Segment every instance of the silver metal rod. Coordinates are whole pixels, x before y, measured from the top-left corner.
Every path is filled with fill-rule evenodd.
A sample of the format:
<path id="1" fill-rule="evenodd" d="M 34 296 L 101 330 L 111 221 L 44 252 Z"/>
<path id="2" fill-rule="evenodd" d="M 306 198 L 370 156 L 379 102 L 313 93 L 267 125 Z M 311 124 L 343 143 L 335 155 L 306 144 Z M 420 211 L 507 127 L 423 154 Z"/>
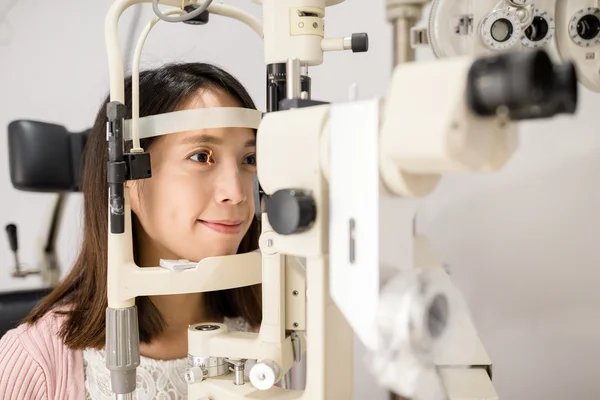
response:
<path id="1" fill-rule="evenodd" d="M 236 365 L 234 366 L 235 376 L 235 380 L 234 384 L 237 385 L 242 385 L 245 383 L 244 380 L 244 364 L 239 364 L 241 365 Z"/>
<path id="2" fill-rule="evenodd" d="M 292 377 L 291 372 L 287 372 L 289 373 L 286 373 L 281 381 L 281 388 L 284 389 L 292 389 Z"/>
<path id="3" fill-rule="evenodd" d="M 394 22 L 394 64 L 397 65 L 408 62 L 413 62 L 415 59 L 415 52 L 410 43 L 410 30 L 415 24 L 415 20 L 408 18 L 397 18 Z"/>
<path id="4" fill-rule="evenodd" d="M 286 95 L 287 99 L 296 99 L 300 98 L 301 87 L 300 66 L 300 62 L 297 58 L 292 58 L 287 61 L 286 75 L 287 83 L 286 81 L 287 91 Z"/>
<path id="5" fill-rule="evenodd" d="M 21 273 L 21 265 L 18 254 L 17 252 L 14 252 L 15 271 L 15 275 L 20 275 Z"/>
<path id="6" fill-rule="evenodd" d="M 348 37 L 344 37 L 343 40 L 343 44 L 344 50 L 351 50 L 352 48 L 352 37 L 350 36 Z"/>
<path id="7" fill-rule="evenodd" d="M 308 64 L 304 63 L 301 66 L 301 75 L 306 76 L 308 76 Z"/>
<path id="8" fill-rule="evenodd" d="M 116 394 L 115 397 L 116 400 L 133 400 L 133 393 L 129 393 L 125 394 Z"/>

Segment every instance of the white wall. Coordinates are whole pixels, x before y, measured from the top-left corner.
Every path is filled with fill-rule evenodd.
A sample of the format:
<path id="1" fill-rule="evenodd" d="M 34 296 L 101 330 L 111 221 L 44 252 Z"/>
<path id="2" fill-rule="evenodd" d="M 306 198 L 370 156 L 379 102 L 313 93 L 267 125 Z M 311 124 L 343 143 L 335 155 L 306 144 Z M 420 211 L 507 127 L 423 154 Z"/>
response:
<path id="1" fill-rule="evenodd" d="M 600 97 L 583 89 L 577 117 L 524 124 L 521 148 L 507 167 L 496 175 L 447 177 L 433 195 L 423 202 L 419 216 L 419 229 L 430 237 L 441 259 L 451 266 L 453 279 L 468 299 L 479 333 L 495 365 L 495 385 L 502 399 L 518 400 L 575 398 L 584 400 L 600 398 L 600 386 L 594 361 L 600 358 L 600 307 L 599 274 L 600 256 L 596 242 L 600 235 L 600 184 L 593 173 L 600 168 L 600 136 L 595 119 Z M 84 2 L 73 0 L 54 2 L 33 2 L 21 0 L 7 16 L 13 35 L 7 40 L 5 26 L 0 26 L 0 86 L 3 95 L 0 127 L 13 120 L 25 118 L 56 122 L 76 131 L 89 127 L 100 103 L 109 88 L 103 34 L 103 19 L 111 1 Z M 391 29 L 385 19 L 384 1 L 370 2 L 350 0 L 327 11 L 328 36 L 340 36 L 355 32 L 369 32 L 371 48 L 368 54 L 326 53 L 324 65 L 311 70 L 315 98 L 336 101 L 346 100 L 348 84 L 358 82 L 360 99 L 385 94 L 391 67 Z M 144 68 L 173 60 L 214 62 L 227 68 L 247 86 L 259 107 L 264 107 L 265 71 L 262 60 L 262 43 L 252 31 L 239 23 L 216 17 L 205 27 L 159 24 L 148 39 L 143 58 Z M 43 235 L 41 223 L 51 206 L 51 195 L 17 192 L 10 184 L 7 161 L 0 163 L 1 224 L 16 223 L 19 227 L 22 262 L 39 262 L 34 253 L 36 236 Z M 59 250 L 65 270 L 71 265 L 79 245 L 81 201 L 80 195 L 71 196 L 59 240 Z M 15 280 L 9 277 L 13 262 L 4 232 L 0 244 L 0 290 L 39 286 L 39 279 Z M 385 398 L 372 395 L 368 375 L 358 372 L 358 398 Z M 239 6 L 260 16 L 260 8 L 247 0 L 227 0 L 227 4 Z M 125 12 L 121 24 L 123 44 L 135 9 Z M 144 5 L 142 24 L 151 16 L 151 7 Z M 0 140 L 0 154 L 7 154 L 7 140 Z M 230 46 L 226 36 L 236 38 Z M 421 58 L 432 58 L 426 51 Z"/>

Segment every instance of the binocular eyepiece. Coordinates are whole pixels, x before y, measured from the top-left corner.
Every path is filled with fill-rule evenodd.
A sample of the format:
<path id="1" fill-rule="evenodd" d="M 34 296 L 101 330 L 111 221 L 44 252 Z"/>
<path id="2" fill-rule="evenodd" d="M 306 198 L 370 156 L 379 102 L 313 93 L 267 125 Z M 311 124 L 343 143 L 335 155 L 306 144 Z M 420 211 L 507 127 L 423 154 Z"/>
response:
<path id="1" fill-rule="evenodd" d="M 514 121 L 552 117 L 559 114 L 574 114 L 577 108 L 578 92 L 578 82 L 574 63 L 570 61 L 560 64 L 554 64 L 544 50 L 509 53 L 479 59 L 474 62 L 469 72 L 467 82 L 467 101 L 470 108 L 474 113 L 480 116 L 491 116 L 496 115 L 500 112 L 506 112 L 510 119 Z"/>

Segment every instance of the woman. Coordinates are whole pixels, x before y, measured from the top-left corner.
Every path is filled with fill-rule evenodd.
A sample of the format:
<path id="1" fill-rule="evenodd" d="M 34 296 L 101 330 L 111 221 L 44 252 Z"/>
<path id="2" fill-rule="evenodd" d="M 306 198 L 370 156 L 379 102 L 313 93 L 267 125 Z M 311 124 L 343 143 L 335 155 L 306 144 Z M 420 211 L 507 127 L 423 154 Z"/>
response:
<path id="1" fill-rule="evenodd" d="M 135 260 L 140 267 L 159 265 L 160 259 L 200 260 L 206 257 L 248 252 L 257 249 L 260 227 L 254 215 L 252 176 L 256 173 L 255 132 L 247 128 L 221 128 L 201 131 L 190 131 L 142 140 L 141 145 L 151 155 L 152 179 L 126 182 L 130 190 Z M 107 305 L 107 237 L 108 227 L 106 166 L 107 156 L 106 127 L 106 99 L 99 111 L 91 134 L 86 145 L 82 187 L 84 198 L 84 233 L 81 251 L 69 275 L 48 297 L 35 308 L 22 325 L 6 334 L 0 342 L 0 399 L 113 399 L 103 351 L 105 344 L 105 312 Z M 187 326 L 200 322 L 222 320 L 236 330 L 258 329 L 261 321 L 261 294 L 258 286 L 198 294 L 140 297 L 136 299 L 139 317 L 141 365 L 138 369 L 138 398 L 185 399 L 187 387 L 183 375 L 187 362 Z M 166 65 L 140 74 L 140 117 L 179 110 L 206 107 L 240 107 L 256 109 L 252 99 L 240 83 L 228 73 L 214 66 L 198 63 Z M 124 83 L 128 112 L 127 118 L 131 118 L 131 78 Z M 201 139 L 200 135 L 210 135 L 210 140 Z"/>

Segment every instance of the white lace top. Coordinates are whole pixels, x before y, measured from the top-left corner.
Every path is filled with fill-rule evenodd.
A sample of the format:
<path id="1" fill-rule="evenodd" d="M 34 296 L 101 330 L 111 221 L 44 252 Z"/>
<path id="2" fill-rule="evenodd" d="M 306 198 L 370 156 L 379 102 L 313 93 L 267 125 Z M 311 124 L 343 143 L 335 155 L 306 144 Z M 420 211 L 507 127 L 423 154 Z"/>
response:
<path id="1" fill-rule="evenodd" d="M 187 399 L 187 385 L 184 376 L 187 366 L 187 358 L 172 360 L 156 360 L 142 356 L 137 371 L 137 381 L 136 400 L 180 400 Z M 106 367 L 104 350 L 86 349 L 83 353 L 84 360 L 85 378 L 86 400 L 114 400 L 114 395 L 111 391 L 110 374 Z M 248 325 L 243 319 L 225 319 L 225 323 L 230 330 L 243 331 L 251 331 Z"/>

